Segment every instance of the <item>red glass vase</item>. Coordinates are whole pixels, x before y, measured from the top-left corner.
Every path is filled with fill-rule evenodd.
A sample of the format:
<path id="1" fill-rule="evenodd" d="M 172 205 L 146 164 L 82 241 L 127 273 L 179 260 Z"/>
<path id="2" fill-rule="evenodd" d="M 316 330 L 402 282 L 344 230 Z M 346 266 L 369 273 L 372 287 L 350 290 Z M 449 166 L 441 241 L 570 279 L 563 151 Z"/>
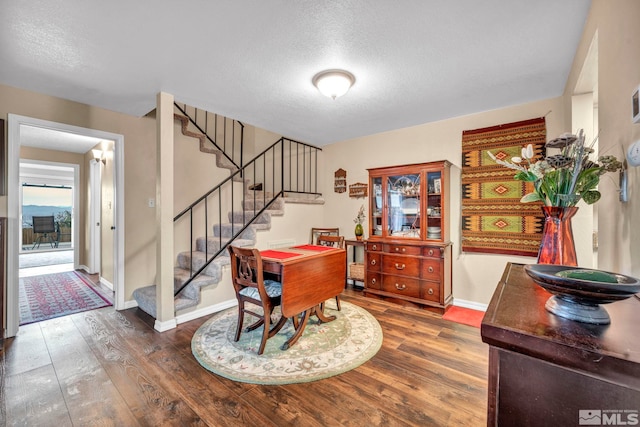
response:
<path id="1" fill-rule="evenodd" d="M 554 264 L 559 265 L 578 266 L 571 223 L 571 218 L 575 215 L 578 209 L 577 207 L 565 207 L 543 206 L 542 210 L 545 218 L 543 234 L 538 255 L 538 264 Z"/>

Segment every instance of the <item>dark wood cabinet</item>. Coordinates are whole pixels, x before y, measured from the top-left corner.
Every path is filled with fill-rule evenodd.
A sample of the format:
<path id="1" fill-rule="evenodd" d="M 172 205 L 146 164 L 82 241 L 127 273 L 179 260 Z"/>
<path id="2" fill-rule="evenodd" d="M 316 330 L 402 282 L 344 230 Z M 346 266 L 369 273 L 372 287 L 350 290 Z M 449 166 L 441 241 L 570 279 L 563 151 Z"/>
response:
<path id="1" fill-rule="evenodd" d="M 449 205 L 448 196 L 450 163 L 445 161 L 369 169 L 370 195 L 369 224 L 369 235 L 365 247 L 365 295 L 389 300 L 405 305 L 413 305 L 442 313 L 452 303 L 451 280 L 451 245 L 449 241 L 448 220 Z"/>
<path id="2" fill-rule="evenodd" d="M 482 340 L 489 344 L 488 426 L 597 425 L 638 425 L 640 421 L 640 341 L 637 336 L 640 322 L 640 300 L 634 297 L 604 306 L 612 318 L 610 325 L 595 325 L 577 322 L 555 316 L 544 308 L 545 302 L 551 295 L 532 281 L 525 272 L 522 265 L 509 263 L 506 268 L 483 319 L 481 327 Z"/>
<path id="3" fill-rule="evenodd" d="M 6 253 L 5 249 L 6 243 L 6 218 L 2 217 L 0 220 L 0 340 L 4 340 L 6 327 L 5 320 L 5 300 L 4 296 L 6 295 L 6 274 L 5 265 Z"/>

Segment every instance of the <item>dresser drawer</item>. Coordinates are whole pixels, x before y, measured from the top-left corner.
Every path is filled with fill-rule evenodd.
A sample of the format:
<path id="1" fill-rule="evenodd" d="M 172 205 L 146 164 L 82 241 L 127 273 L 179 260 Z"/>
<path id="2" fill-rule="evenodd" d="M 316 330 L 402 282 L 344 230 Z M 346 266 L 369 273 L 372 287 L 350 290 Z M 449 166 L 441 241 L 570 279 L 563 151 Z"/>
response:
<path id="1" fill-rule="evenodd" d="M 435 302 L 440 302 L 440 288 L 439 283 L 429 282 L 425 282 L 421 282 L 421 287 L 422 293 L 421 298 L 427 300 Z"/>
<path id="2" fill-rule="evenodd" d="M 383 245 L 382 243 L 376 242 L 367 242 L 366 245 L 366 251 L 382 251 Z"/>
<path id="3" fill-rule="evenodd" d="M 382 259 L 383 263 L 382 271 L 386 274 L 393 274 L 406 276 L 419 277 L 420 275 L 420 268 L 421 260 L 420 258 L 397 255 L 389 255 L 385 254 Z"/>
<path id="4" fill-rule="evenodd" d="M 366 261 L 365 266 L 366 270 L 375 271 L 380 271 L 382 262 L 381 261 L 382 256 L 381 253 L 371 252 L 367 252 L 366 255 Z"/>
<path id="5" fill-rule="evenodd" d="M 442 251 L 440 247 L 437 247 L 427 246 L 422 248 L 422 255 L 427 257 L 440 258 L 442 257 Z"/>
<path id="6" fill-rule="evenodd" d="M 440 278 L 441 263 L 440 259 L 435 259 L 423 258 L 422 263 L 421 272 L 419 276 L 423 279 L 434 280 L 439 280 Z"/>
<path id="7" fill-rule="evenodd" d="M 376 272 L 368 271 L 366 272 L 365 283 L 365 287 L 371 289 L 381 289 L 382 285 L 381 274 Z"/>
<path id="8" fill-rule="evenodd" d="M 421 285 L 419 280 L 413 278 L 407 277 L 388 275 L 383 276 L 382 290 L 387 292 L 414 298 L 421 298 Z"/>
<path id="9" fill-rule="evenodd" d="M 421 246 L 412 246 L 397 244 L 384 244 L 383 249 L 385 253 L 404 255 L 421 255 Z"/>

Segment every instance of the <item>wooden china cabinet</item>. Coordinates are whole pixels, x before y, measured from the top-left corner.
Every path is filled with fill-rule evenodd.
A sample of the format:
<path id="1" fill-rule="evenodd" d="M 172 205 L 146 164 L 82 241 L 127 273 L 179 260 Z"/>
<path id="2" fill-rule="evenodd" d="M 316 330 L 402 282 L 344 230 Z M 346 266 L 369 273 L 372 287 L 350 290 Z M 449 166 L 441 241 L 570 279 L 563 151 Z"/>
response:
<path id="1" fill-rule="evenodd" d="M 415 306 L 442 313 L 449 307 L 452 301 L 451 270 L 451 244 L 449 240 L 449 180 L 451 163 L 446 161 L 369 169 L 369 188 L 370 196 L 368 237 L 365 247 L 365 296 L 385 299 L 404 305 Z"/>

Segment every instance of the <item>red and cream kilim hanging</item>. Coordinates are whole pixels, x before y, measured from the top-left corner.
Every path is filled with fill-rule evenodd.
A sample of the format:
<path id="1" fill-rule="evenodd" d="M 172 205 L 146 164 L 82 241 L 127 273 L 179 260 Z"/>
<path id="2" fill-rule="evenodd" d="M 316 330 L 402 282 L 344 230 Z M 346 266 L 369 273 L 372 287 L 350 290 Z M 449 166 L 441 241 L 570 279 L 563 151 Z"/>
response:
<path id="1" fill-rule="evenodd" d="M 520 203 L 521 197 L 533 190 L 532 184 L 513 179 L 515 171 L 494 162 L 487 153 L 489 151 L 497 157 L 508 161 L 515 156 L 521 156 L 521 149 L 528 144 L 532 144 L 537 159 L 543 156 L 546 139 L 546 126 L 544 117 L 474 130 L 464 131 L 462 135 L 462 173 L 461 178 L 462 192 L 462 250 L 468 252 L 476 252 L 533 256 L 537 256 L 541 239 L 544 219 L 540 203 Z"/>

